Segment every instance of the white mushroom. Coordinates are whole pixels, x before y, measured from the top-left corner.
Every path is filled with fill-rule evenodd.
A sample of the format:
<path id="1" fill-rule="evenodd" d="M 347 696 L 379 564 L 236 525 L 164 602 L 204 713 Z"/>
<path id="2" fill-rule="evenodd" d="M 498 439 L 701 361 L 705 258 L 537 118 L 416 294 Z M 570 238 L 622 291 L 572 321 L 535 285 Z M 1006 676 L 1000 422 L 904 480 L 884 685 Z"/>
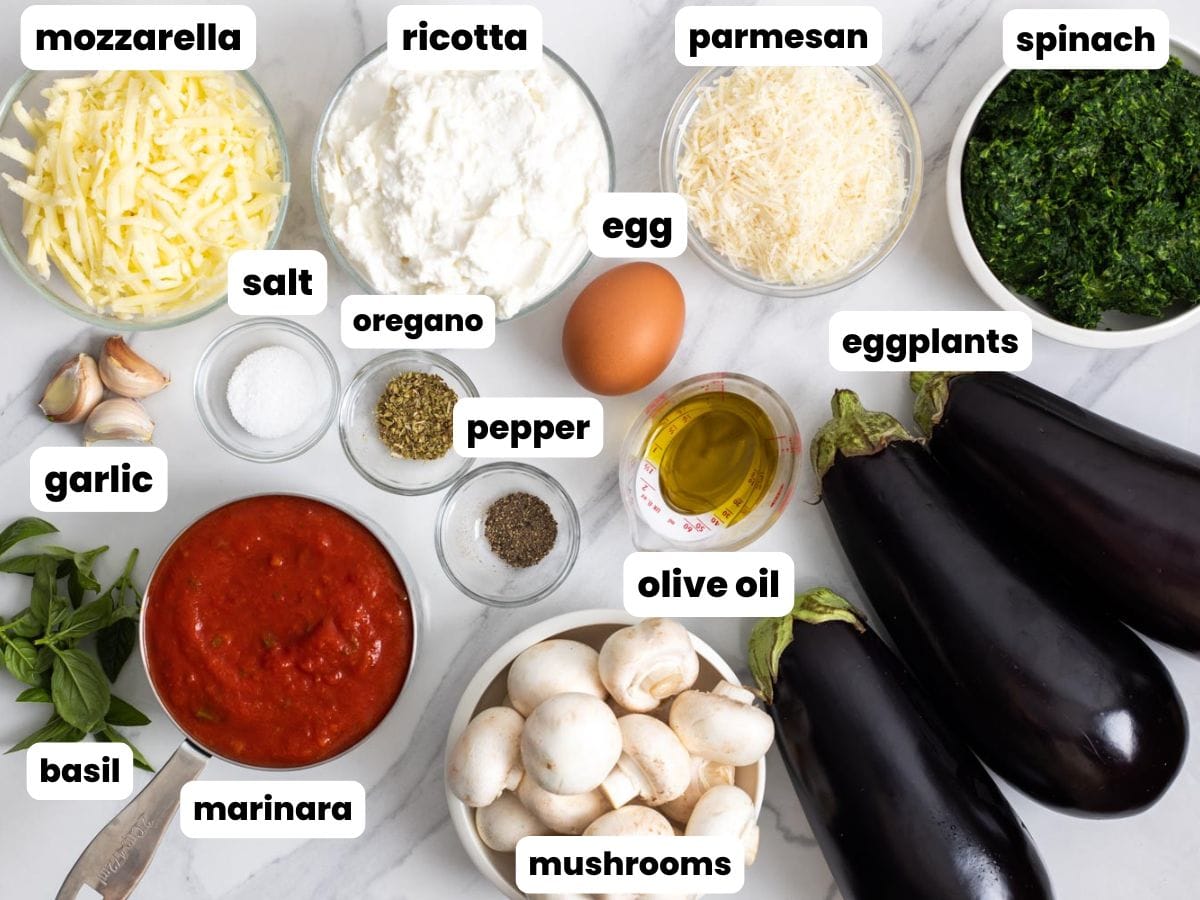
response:
<path id="1" fill-rule="evenodd" d="M 533 709 L 550 697 L 563 693 L 585 693 L 604 699 L 607 695 L 599 676 L 598 668 L 599 654 L 592 647 L 576 641 L 560 639 L 551 639 L 532 646 L 517 657 L 510 666 L 507 678 L 508 695 L 514 708 L 523 715 L 529 715 Z"/>
<path id="2" fill-rule="evenodd" d="M 674 822 L 686 823 L 691 816 L 697 801 L 711 788 L 718 785 L 730 785 L 734 784 L 735 768 L 731 765 L 713 762 L 697 757 L 691 757 L 689 785 L 682 795 L 658 806 L 658 810 Z"/>
<path id="3" fill-rule="evenodd" d="M 710 693 L 690 690 L 679 695 L 673 702 L 670 715 L 670 726 L 691 754 L 713 762 L 739 766 L 753 765 L 765 755 L 774 739 L 774 725 L 769 715 L 748 702 L 753 695 L 748 691 L 723 682 Z"/>
<path id="4" fill-rule="evenodd" d="M 532 777 L 526 776 L 519 785 L 517 795 L 523 805 L 550 829 L 557 833 L 569 835 L 580 835 L 593 821 L 613 808 L 606 797 L 599 789 L 576 795 L 561 795 L 545 790 Z"/>
<path id="5" fill-rule="evenodd" d="M 612 770 L 621 754 L 622 736 L 616 717 L 603 700 L 589 694 L 565 693 L 548 699 L 535 708 L 526 721 L 521 740 L 521 755 L 525 770 L 545 790 L 559 794 L 582 794 L 596 789 Z"/>
<path id="6" fill-rule="evenodd" d="M 756 858 L 759 840 L 759 834 L 753 800 L 737 786 L 721 785 L 712 788 L 702 796 L 696 805 L 685 831 L 686 836 L 729 836 L 738 838 L 745 848 L 745 865 L 751 865 Z"/>
<path id="7" fill-rule="evenodd" d="M 643 714 L 629 714 L 618 719 L 623 741 L 621 755 L 616 765 L 601 787 L 614 809 L 621 807 L 635 798 L 639 798 L 650 806 L 657 806 L 682 794 L 687 788 L 690 777 L 690 757 L 688 751 L 668 726 L 656 718 Z"/>
<path id="8" fill-rule="evenodd" d="M 514 710 L 506 707 L 492 707 L 476 715 L 469 723 L 456 743 L 447 761 L 445 777 L 450 791 L 468 806 L 477 808 L 489 806 L 506 790 L 515 790 L 522 777 L 520 742 L 524 718 Z"/>
<path id="9" fill-rule="evenodd" d="M 492 804 L 477 809 L 475 815 L 476 828 L 481 841 L 493 851 L 508 853 L 514 852 L 519 841 L 523 837 L 547 834 L 546 826 L 531 812 L 524 807 L 515 794 L 506 791 Z"/>
<path id="10" fill-rule="evenodd" d="M 584 836 L 633 836 L 637 835 L 652 836 L 673 836 L 674 832 L 669 821 L 655 810 L 641 806 L 626 806 L 605 814 L 592 823 L 584 832 Z"/>
<path id="11" fill-rule="evenodd" d="M 655 709 L 661 701 L 691 687 L 699 673 L 699 661 L 687 630 L 680 624 L 671 620 L 655 618 L 616 631 L 606 640 L 599 653 L 599 674 L 604 685 L 622 707 L 633 712 L 648 712 Z"/>

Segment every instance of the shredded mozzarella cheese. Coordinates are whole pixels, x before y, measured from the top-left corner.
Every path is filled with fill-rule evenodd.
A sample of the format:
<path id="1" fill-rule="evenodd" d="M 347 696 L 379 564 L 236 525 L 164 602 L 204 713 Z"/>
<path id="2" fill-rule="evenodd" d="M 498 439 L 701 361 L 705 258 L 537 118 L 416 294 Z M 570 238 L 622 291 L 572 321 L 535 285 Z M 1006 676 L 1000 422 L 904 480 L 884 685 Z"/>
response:
<path id="1" fill-rule="evenodd" d="M 7 186 L 24 201 L 23 234 L 28 241 L 27 262 L 47 280 L 53 264 L 83 300 L 96 310 L 122 318 L 155 317 L 178 308 L 207 302 L 224 293 L 228 258 L 236 251 L 265 247 L 289 185 L 283 182 L 281 154 L 270 121 L 255 96 L 227 73 L 140 72 L 117 71 L 58 80 L 42 94 L 48 102 L 43 113 L 15 105 L 14 114 L 36 143 L 31 152 L 14 139 L 0 141 L 0 152 L 28 169 L 23 181 L 3 173 Z"/>
<path id="2" fill-rule="evenodd" d="M 680 192 L 688 202 L 690 219 L 706 241 L 735 266 L 769 282 L 803 285 L 833 281 L 870 256 L 891 233 L 901 217 L 906 195 L 903 147 L 898 116 L 879 92 L 845 69 L 835 67 L 740 68 L 706 88 L 687 126 L 679 167 Z"/>

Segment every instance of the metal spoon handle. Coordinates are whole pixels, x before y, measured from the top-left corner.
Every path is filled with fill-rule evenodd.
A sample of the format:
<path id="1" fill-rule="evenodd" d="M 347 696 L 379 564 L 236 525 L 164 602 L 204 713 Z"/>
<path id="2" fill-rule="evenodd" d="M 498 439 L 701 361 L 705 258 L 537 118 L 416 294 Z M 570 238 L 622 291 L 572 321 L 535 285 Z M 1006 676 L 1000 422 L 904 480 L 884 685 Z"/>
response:
<path id="1" fill-rule="evenodd" d="M 123 900 L 131 895 L 150 863 L 177 809 L 182 786 L 198 777 L 210 757 L 186 740 L 143 790 L 101 830 L 80 856 L 56 896 L 56 900 L 75 900 L 83 886 L 89 886 L 105 900 Z"/>

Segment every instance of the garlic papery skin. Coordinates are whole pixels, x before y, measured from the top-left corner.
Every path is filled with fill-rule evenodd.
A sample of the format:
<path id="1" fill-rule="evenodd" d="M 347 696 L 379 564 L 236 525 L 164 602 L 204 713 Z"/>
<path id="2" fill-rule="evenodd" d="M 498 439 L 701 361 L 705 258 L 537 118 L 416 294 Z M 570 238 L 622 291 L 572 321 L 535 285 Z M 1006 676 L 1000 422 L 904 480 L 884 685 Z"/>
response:
<path id="1" fill-rule="evenodd" d="M 85 425 L 84 444 L 89 445 L 100 441 L 123 440 L 146 442 L 151 440 L 155 425 L 139 402 L 124 397 L 105 400 L 96 406 L 88 417 Z"/>
<path id="2" fill-rule="evenodd" d="M 99 373 L 104 385 L 122 397 L 140 399 L 158 392 L 170 383 L 169 377 L 132 350 L 120 335 L 106 339 L 99 361 Z"/>
<path id="3" fill-rule="evenodd" d="M 95 361 L 91 356 L 81 353 L 63 364 L 50 380 L 39 403 L 39 407 L 50 421 L 62 423 L 76 423 L 86 418 L 101 400 L 103 393 L 103 386 Z"/>

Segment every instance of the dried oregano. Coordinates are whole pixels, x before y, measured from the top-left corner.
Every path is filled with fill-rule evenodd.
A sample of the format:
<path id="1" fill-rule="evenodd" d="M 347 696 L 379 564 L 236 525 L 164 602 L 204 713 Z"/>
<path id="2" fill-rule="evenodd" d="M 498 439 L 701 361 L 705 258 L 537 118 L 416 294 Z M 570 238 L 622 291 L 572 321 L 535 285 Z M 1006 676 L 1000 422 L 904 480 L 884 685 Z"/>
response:
<path id="1" fill-rule="evenodd" d="M 452 432 L 453 410 L 459 396 L 440 376 L 430 373 L 411 371 L 394 376 L 387 384 L 376 405 L 375 416 L 379 436 L 393 455 L 408 459 L 431 460 L 441 458 L 451 449 L 453 441 Z"/>

